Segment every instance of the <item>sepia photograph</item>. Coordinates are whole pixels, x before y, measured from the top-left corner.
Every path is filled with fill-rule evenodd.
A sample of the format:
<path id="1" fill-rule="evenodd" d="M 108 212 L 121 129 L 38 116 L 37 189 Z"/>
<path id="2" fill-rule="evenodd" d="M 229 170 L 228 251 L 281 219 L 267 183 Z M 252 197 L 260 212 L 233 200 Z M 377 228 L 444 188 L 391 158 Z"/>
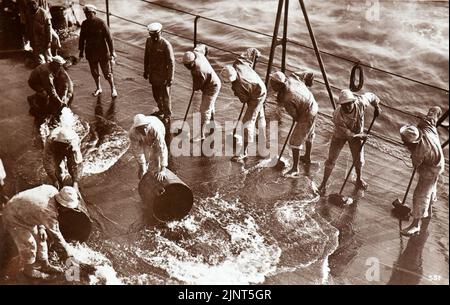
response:
<path id="1" fill-rule="evenodd" d="M 173 300 L 202 303 L 251 301 L 272 302 L 281 294 L 276 287 L 361 285 L 449 285 L 449 1 L 427 0 L 0 0 L 0 286 L 35 285 L 136 285 L 173 287 L 167 292 Z"/>

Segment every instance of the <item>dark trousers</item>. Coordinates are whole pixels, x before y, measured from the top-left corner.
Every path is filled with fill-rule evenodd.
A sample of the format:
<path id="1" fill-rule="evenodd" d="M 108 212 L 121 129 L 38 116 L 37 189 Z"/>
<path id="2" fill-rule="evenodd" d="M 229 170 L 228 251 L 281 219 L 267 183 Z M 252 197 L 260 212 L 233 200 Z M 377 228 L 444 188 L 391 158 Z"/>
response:
<path id="1" fill-rule="evenodd" d="M 153 96 L 156 102 L 159 109 L 166 117 L 171 117 L 172 114 L 171 107 L 170 87 L 165 85 L 152 85 Z"/>

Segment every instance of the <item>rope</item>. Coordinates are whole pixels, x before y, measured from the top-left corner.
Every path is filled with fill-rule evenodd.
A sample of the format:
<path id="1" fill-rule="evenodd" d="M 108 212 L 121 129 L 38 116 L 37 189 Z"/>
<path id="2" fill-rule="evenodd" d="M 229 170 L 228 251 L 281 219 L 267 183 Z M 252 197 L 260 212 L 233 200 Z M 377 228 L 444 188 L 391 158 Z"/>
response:
<path id="1" fill-rule="evenodd" d="M 359 64 L 355 64 L 351 70 L 350 81 L 349 87 L 352 92 L 356 92 L 362 89 L 362 88 L 364 84 L 364 76 L 363 69 Z M 356 74 L 357 70 L 359 73 L 358 82 L 357 86 L 355 83 L 356 79 Z"/>

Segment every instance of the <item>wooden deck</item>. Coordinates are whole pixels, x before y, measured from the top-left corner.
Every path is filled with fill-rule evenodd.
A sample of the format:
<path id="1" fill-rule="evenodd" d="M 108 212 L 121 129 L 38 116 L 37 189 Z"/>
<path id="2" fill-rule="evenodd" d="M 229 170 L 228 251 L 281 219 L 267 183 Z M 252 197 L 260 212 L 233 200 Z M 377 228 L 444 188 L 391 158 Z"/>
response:
<path id="1" fill-rule="evenodd" d="M 401 159 L 409 161 L 405 149 L 378 139 L 372 139 L 366 149 L 366 165 L 364 169 L 364 176 L 370 187 L 364 194 L 357 194 L 357 204 L 343 208 L 328 204 L 325 196 L 317 205 L 318 213 L 340 231 L 340 248 L 328 259 L 334 283 L 343 284 L 449 284 L 449 245 L 448 164 L 438 187 L 438 200 L 432 220 L 420 236 L 412 238 L 402 238 L 399 234 L 399 222 L 390 215 L 391 202 L 404 194 L 411 171 Z M 102 177 L 88 177 L 82 181 L 82 189 L 87 202 L 96 203 L 91 209 L 91 214 L 97 221 L 106 237 L 113 237 L 130 231 L 136 223 L 142 222 L 141 204 L 137 191 L 137 168 L 129 152 Z M 32 146 L 39 147 L 34 136 L 32 119 L 28 114 L 27 96 L 32 93 L 26 82 L 31 69 L 24 67 L 23 58 L 0 60 L 2 99 L 0 103 L 0 152 L 8 173 L 12 172 L 15 159 Z M 127 130 L 130 126 L 134 115 L 138 113 L 150 114 L 155 107 L 149 85 L 142 77 L 142 58 L 143 50 L 120 41 L 115 41 L 119 57 L 114 70 L 119 96 L 116 102 L 116 121 Z M 73 107 L 74 112 L 87 119 L 93 119 L 96 100 L 90 94 L 94 88 L 86 60 L 70 68 L 69 72 L 75 83 L 76 98 Z M 190 96 L 191 80 L 189 73 L 180 62 L 180 56 L 187 46 L 174 46 L 177 51 L 176 79 L 172 90 L 174 118 L 182 118 Z M 239 174 L 240 168 L 229 166 L 228 158 L 219 158 L 210 163 L 190 161 L 199 166 L 196 178 L 183 176 L 183 163 L 175 162 L 175 170 L 182 179 L 207 180 L 212 166 L 227 168 L 222 181 L 230 174 Z M 228 85 L 224 85 L 217 103 L 216 118 L 219 122 L 237 117 L 241 104 L 236 102 Z M 312 157 L 322 163 L 327 156 L 332 126 L 327 116 L 321 116 Z M 330 181 L 328 193 L 337 192 L 351 163 L 349 151 L 345 148 L 340 157 Z M 300 272 L 289 272 L 268 278 L 266 283 L 300 284 L 308 282 L 308 275 Z M 379 276 L 372 282 L 365 276 L 370 262 L 380 263 Z M 106 81 L 102 80 L 105 110 L 110 106 L 109 89 Z M 322 179 L 322 170 L 309 175 L 317 183 Z M 106 175 L 115 181 L 111 185 L 99 183 Z M 283 138 L 287 133 L 290 122 L 281 125 Z M 350 182 L 344 193 L 351 194 L 353 186 Z M 8 190 L 13 191 L 10 184 Z"/>

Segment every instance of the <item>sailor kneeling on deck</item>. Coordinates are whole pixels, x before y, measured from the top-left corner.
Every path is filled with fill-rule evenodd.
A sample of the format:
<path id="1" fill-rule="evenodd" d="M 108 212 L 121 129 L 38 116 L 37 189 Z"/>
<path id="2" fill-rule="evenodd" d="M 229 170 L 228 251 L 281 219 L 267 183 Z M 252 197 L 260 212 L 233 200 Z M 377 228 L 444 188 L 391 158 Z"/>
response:
<path id="1" fill-rule="evenodd" d="M 400 232 L 404 235 L 409 236 L 418 234 L 420 231 L 422 218 L 431 218 L 431 209 L 432 205 L 437 199 L 437 184 L 439 176 L 443 173 L 445 166 L 444 154 L 441 145 L 436 125 L 439 118 L 442 112 L 440 107 L 435 106 L 429 109 L 427 116 L 422 119 L 418 126 L 409 125 L 403 126 L 400 130 L 400 134 L 403 142 L 410 152 L 413 165 L 419 175 L 419 179 L 413 195 L 413 223 L 409 226 Z"/>
<path id="2" fill-rule="evenodd" d="M 157 180 L 162 181 L 167 177 L 166 168 L 168 165 L 168 151 L 165 139 L 165 127 L 161 120 L 154 116 L 146 116 L 142 114 L 137 114 L 134 118 L 133 124 L 129 132 L 129 136 L 131 143 L 131 150 L 139 165 L 138 177 L 141 179 L 149 168 L 152 170 Z"/>
<path id="3" fill-rule="evenodd" d="M 51 62 L 40 65 L 31 72 L 28 82 L 29 86 L 36 92 L 35 98 L 37 97 L 41 102 L 35 103 L 37 99 L 29 99 L 31 109 L 36 108 L 43 113 L 57 116 L 63 107 L 70 105 L 73 95 L 73 83 L 63 66 L 67 62 L 60 56 L 53 57 Z"/>
<path id="4" fill-rule="evenodd" d="M 243 161 L 247 156 L 249 142 L 253 142 L 255 135 L 256 123 L 258 122 L 259 133 L 258 134 L 258 142 L 265 146 L 266 144 L 266 135 L 265 133 L 266 123 L 264 111 L 264 103 L 266 99 L 267 93 L 266 87 L 264 83 L 257 73 L 253 69 L 253 64 L 255 60 L 259 55 L 259 51 L 253 48 L 251 48 L 239 56 L 232 65 L 226 65 L 222 70 L 220 75 L 224 83 L 230 83 L 235 96 L 237 96 L 242 103 L 247 104 L 247 109 L 242 120 L 244 128 L 243 148 L 239 155 L 232 158 L 232 161 Z"/>
<path id="5" fill-rule="evenodd" d="M 65 159 L 67 160 L 67 168 L 72 180 L 74 188 L 78 189 L 78 184 L 82 174 L 82 164 L 83 158 L 80 149 L 80 140 L 75 131 L 67 127 L 57 127 L 51 132 L 44 145 L 44 156 L 43 163 L 45 170 L 53 185 L 59 189 L 64 186 L 60 163 Z"/>
<path id="6" fill-rule="evenodd" d="M 48 274 L 55 273 L 61 273 L 63 269 L 51 265 L 48 260 L 47 232 L 51 233 L 53 239 L 64 251 L 67 258 L 72 256 L 71 249 L 59 230 L 58 216 L 60 209 L 76 209 L 78 206 L 78 198 L 77 191 L 71 187 L 65 187 L 59 192 L 54 186 L 48 185 L 41 185 L 41 186 L 18 193 L 9 200 L 3 212 L 3 221 L 5 229 L 9 232 L 17 247 L 20 256 L 21 262 L 24 266 L 23 272 L 27 276 L 38 279 L 43 279 L 48 278 Z"/>
<path id="7" fill-rule="evenodd" d="M 292 169 L 286 174 L 298 174 L 299 170 L 298 166 L 299 160 L 305 163 L 311 163 L 311 155 L 312 145 L 315 134 L 315 123 L 318 110 L 318 105 L 312 93 L 308 88 L 312 86 L 313 82 L 313 74 L 309 72 L 301 73 L 294 73 L 291 77 L 287 78 L 283 72 L 276 72 L 271 75 L 270 80 L 271 86 L 277 93 L 277 102 L 279 107 L 284 107 L 290 116 L 297 122 L 290 139 L 290 145 L 292 150 L 293 160 L 293 164 Z M 305 155 L 299 157 L 301 145 L 305 142 Z"/>
<path id="8" fill-rule="evenodd" d="M 338 103 L 339 105 L 333 113 L 334 133 L 330 143 L 328 159 L 325 162 L 324 176 L 319 189 L 320 193 L 325 193 L 326 188 L 326 184 L 334 168 L 337 159 L 344 145 L 348 142 L 350 147 L 357 177 L 356 186 L 361 189 L 367 189 L 367 184 L 362 178 L 362 168 L 364 164 L 364 151 L 361 147 L 362 142 L 368 136 L 364 132 L 364 116 L 367 106 L 372 105 L 375 109 L 374 116 L 378 116 L 381 110 L 379 105 L 380 101 L 378 97 L 374 94 L 369 92 L 357 97 L 349 89 L 345 89 L 340 92 Z"/>

